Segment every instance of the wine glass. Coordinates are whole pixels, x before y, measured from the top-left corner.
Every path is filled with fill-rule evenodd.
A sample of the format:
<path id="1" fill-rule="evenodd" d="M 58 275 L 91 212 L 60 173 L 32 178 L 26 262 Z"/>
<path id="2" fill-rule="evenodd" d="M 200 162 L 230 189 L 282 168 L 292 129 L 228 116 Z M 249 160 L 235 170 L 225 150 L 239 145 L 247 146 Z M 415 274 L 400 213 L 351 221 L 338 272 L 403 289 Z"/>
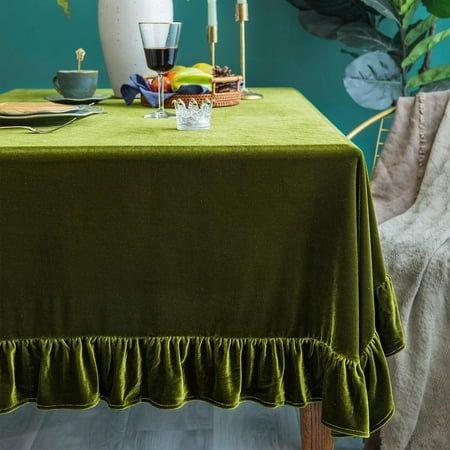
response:
<path id="1" fill-rule="evenodd" d="M 176 22 L 172 23 L 139 23 L 140 32 L 145 53 L 148 67 L 158 73 L 158 102 L 159 106 L 157 111 L 151 114 L 146 115 L 145 118 L 161 119 L 175 116 L 175 114 L 167 113 L 164 109 L 164 85 L 163 81 L 164 74 L 172 69 L 175 65 L 181 28 L 181 23 Z"/>

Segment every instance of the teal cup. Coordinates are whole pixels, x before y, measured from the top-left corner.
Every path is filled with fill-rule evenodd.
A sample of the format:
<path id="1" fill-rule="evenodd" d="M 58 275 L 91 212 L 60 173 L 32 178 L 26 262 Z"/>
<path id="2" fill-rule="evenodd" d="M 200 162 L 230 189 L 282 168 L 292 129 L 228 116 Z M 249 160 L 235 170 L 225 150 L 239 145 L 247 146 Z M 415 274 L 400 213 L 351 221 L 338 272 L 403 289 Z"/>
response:
<path id="1" fill-rule="evenodd" d="M 96 90 L 98 81 L 98 71 L 94 70 L 59 70 L 52 80 L 55 88 L 63 97 L 73 99 L 83 99 L 92 98 Z"/>

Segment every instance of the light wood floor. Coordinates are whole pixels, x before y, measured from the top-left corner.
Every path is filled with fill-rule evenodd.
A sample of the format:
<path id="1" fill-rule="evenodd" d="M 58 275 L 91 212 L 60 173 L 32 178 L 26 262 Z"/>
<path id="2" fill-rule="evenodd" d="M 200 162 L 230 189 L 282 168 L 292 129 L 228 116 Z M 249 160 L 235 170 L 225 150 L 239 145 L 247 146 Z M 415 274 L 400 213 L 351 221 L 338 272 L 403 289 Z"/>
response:
<path id="1" fill-rule="evenodd" d="M 254 450 L 300 450 L 300 445 L 298 408 L 286 407 L 271 409 L 249 402 L 234 410 L 225 410 L 213 407 L 203 402 L 192 402 L 180 410 L 163 411 L 146 404 L 136 406 L 124 411 L 112 411 L 102 404 L 92 410 L 78 411 L 40 411 L 33 405 L 27 405 L 12 413 L 0 416 L 0 450 Z M 336 450 L 350 450 L 363 448 L 360 439 L 337 439 Z"/>

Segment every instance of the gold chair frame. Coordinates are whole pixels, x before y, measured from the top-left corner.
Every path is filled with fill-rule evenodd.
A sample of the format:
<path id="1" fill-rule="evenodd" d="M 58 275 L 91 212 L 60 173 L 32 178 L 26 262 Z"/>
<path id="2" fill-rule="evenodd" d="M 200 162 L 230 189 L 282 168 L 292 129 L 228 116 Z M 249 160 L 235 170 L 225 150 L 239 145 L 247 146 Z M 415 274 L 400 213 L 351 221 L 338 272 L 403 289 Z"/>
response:
<path id="1" fill-rule="evenodd" d="M 365 121 L 352 130 L 347 136 L 351 140 L 357 136 L 371 126 L 379 121 L 380 122 L 378 130 L 376 143 L 374 151 L 374 156 L 371 170 L 371 174 L 373 174 L 377 161 L 380 156 L 382 149 L 384 145 L 384 139 L 389 131 L 389 129 L 385 125 L 385 121 L 392 116 L 396 110 L 395 106 L 387 109 L 378 113 Z"/>

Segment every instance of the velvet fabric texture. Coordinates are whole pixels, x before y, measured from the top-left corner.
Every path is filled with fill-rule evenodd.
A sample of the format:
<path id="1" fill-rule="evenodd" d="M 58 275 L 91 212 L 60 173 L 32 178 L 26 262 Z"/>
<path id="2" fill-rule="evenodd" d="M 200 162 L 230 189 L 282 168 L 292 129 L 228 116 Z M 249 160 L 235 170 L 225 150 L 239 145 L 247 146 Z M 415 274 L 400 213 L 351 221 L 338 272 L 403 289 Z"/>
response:
<path id="1" fill-rule="evenodd" d="M 120 99 L 103 103 L 108 114 L 84 119 L 57 133 L 39 137 L 14 130 L 0 133 L 0 411 L 7 412 L 30 400 L 45 408 L 87 408 L 104 398 L 112 407 L 123 408 L 144 400 L 165 408 L 176 408 L 193 399 L 202 399 L 223 407 L 236 407 L 242 400 L 254 400 L 268 406 L 288 404 L 299 406 L 323 400 L 323 421 L 334 433 L 365 437 L 388 421 L 394 409 L 386 357 L 404 346 L 393 285 L 384 268 L 363 154 L 293 89 L 265 89 L 263 102 L 245 102 L 237 107 L 214 110 L 212 131 L 179 133 L 171 120 L 145 121 L 143 106 L 126 107 Z M 43 91 L 13 91 L 0 97 L 0 101 L 36 100 L 48 93 Z"/>

